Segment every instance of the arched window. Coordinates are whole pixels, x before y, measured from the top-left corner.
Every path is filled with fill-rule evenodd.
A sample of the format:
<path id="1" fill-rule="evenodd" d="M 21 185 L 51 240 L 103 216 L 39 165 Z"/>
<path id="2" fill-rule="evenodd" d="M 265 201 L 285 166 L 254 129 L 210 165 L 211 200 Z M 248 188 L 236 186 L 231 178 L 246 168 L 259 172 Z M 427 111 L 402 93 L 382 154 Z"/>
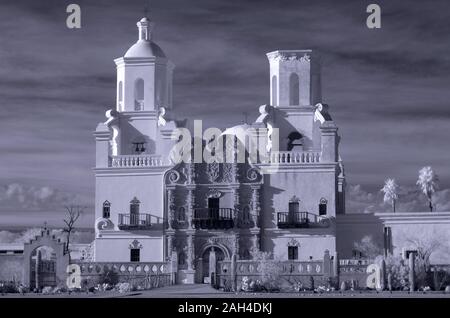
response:
<path id="1" fill-rule="evenodd" d="M 272 100 L 271 102 L 272 106 L 276 106 L 277 104 L 277 77 L 274 75 L 272 78 L 272 84 L 271 82 L 272 88 Z"/>
<path id="2" fill-rule="evenodd" d="M 327 213 L 327 200 L 325 198 L 321 198 L 319 204 L 319 215 L 326 215 Z"/>
<path id="3" fill-rule="evenodd" d="M 135 196 L 130 202 L 130 225 L 138 225 L 139 223 L 139 214 L 140 202 Z"/>
<path id="4" fill-rule="evenodd" d="M 144 83 L 143 79 L 139 78 L 135 80 L 135 93 L 134 91 L 135 99 L 135 110 L 143 110 L 144 108 Z"/>
<path id="5" fill-rule="evenodd" d="M 122 81 L 119 81 L 118 86 L 118 99 L 119 109 L 122 110 L 123 104 L 122 106 L 123 100 L 123 85 Z"/>
<path id="6" fill-rule="evenodd" d="M 180 222 L 184 222 L 186 218 L 185 209 L 184 207 L 180 207 L 178 210 L 177 216 L 177 220 Z"/>
<path id="7" fill-rule="evenodd" d="M 103 214 L 102 212 L 103 218 L 110 218 L 110 206 L 111 206 L 110 202 L 106 200 L 103 204 Z"/>
<path id="8" fill-rule="evenodd" d="M 299 78 L 297 74 L 293 73 L 290 75 L 289 82 L 289 97 L 290 105 L 299 105 Z"/>

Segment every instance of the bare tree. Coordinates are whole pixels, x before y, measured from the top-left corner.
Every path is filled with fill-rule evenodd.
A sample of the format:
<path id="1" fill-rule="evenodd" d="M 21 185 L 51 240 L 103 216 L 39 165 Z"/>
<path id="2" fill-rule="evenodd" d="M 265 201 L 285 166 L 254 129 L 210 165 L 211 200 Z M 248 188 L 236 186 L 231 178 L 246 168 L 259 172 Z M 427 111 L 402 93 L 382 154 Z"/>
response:
<path id="1" fill-rule="evenodd" d="M 429 204 L 430 212 L 433 212 L 433 208 L 432 197 L 438 187 L 438 177 L 434 172 L 430 166 L 425 166 L 427 167 L 423 167 L 419 172 L 419 176 L 418 179 L 416 183 L 421 189 L 421 190 L 426 196 L 428 200 Z"/>
<path id="2" fill-rule="evenodd" d="M 397 195 L 398 190 L 398 186 L 395 181 L 395 179 L 386 179 L 385 182 L 384 186 L 380 191 L 384 193 L 384 197 L 383 199 L 385 203 L 389 203 L 393 206 L 392 207 L 394 213 L 396 210 L 396 202 L 398 198 L 398 193 Z"/>
<path id="3" fill-rule="evenodd" d="M 84 211 L 85 208 L 78 205 L 72 205 L 68 206 L 65 206 L 66 212 L 66 218 L 62 220 L 65 224 L 65 227 L 63 228 L 63 232 L 67 234 L 66 245 L 66 251 L 68 252 L 69 256 L 69 262 L 71 258 L 69 246 L 70 243 L 70 239 L 71 235 L 75 228 L 75 224 L 81 215 Z"/>

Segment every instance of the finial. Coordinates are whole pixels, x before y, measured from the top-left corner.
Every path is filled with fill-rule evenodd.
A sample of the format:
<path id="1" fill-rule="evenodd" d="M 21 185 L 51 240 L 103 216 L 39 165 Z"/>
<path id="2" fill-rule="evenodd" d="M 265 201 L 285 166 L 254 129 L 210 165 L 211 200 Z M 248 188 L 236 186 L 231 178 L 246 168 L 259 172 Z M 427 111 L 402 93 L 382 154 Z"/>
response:
<path id="1" fill-rule="evenodd" d="M 44 230 L 47 230 L 47 223 L 48 222 L 44 221 Z"/>

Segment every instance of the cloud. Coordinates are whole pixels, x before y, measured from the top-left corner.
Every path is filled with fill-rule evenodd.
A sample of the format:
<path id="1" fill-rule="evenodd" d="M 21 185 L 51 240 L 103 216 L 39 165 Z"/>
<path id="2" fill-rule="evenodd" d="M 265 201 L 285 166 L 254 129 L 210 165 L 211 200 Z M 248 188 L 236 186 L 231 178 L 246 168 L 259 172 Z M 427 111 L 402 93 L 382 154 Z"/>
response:
<path id="1" fill-rule="evenodd" d="M 0 188 L 0 211 L 5 209 L 9 210 L 14 209 L 17 211 L 26 211 L 27 209 L 40 211 L 41 210 L 47 210 L 56 208 L 61 209 L 66 205 L 75 204 L 79 198 L 76 194 L 65 193 L 48 186 L 34 187 L 36 186 L 28 186 L 17 183 L 11 183 Z"/>

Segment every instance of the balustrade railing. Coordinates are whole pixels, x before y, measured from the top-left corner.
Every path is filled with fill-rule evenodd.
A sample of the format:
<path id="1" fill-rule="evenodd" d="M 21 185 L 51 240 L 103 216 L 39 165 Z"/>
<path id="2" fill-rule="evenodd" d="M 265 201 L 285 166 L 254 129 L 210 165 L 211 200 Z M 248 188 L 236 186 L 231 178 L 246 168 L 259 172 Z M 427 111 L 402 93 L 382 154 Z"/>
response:
<path id="1" fill-rule="evenodd" d="M 316 163 L 320 162 L 321 152 L 311 151 L 297 152 L 282 151 L 278 152 L 272 152 L 270 155 L 270 162 L 273 163 L 296 164 L 297 163 Z"/>
<path id="2" fill-rule="evenodd" d="M 124 168 L 133 167 L 133 168 L 138 167 L 142 167 L 163 166 L 163 160 L 161 156 L 152 155 L 148 155 L 142 154 L 144 155 L 123 155 L 115 156 L 111 157 L 111 166 L 114 167 Z"/>
<path id="3" fill-rule="evenodd" d="M 193 221 L 195 228 L 208 229 L 223 229 L 232 228 L 234 225 L 233 216 L 234 212 L 232 208 L 199 208 L 194 210 Z"/>
<path id="4" fill-rule="evenodd" d="M 153 217 L 149 214 L 138 213 L 140 214 L 119 214 L 118 225 L 119 229 L 147 229 L 151 227 L 151 217 Z"/>
<path id="5" fill-rule="evenodd" d="M 306 212 L 277 212 L 277 226 L 280 228 L 300 228 L 321 227 L 328 227 L 329 223 L 327 218 L 312 213 Z"/>

